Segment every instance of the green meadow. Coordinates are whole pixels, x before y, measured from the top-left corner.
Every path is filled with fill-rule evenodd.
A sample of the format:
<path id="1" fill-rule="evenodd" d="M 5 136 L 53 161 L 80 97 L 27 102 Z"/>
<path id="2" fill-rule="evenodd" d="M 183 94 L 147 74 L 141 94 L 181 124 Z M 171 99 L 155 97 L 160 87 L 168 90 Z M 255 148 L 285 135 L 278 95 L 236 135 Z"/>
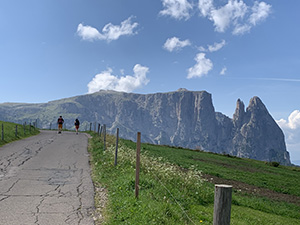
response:
<path id="1" fill-rule="evenodd" d="M 136 145 L 133 141 L 119 140 L 118 157 L 118 165 L 114 166 L 115 148 L 115 136 L 107 136 L 106 151 L 103 150 L 103 139 L 92 133 L 93 137 L 90 141 L 89 150 L 91 154 L 91 163 L 93 171 L 93 179 L 97 190 L 104 189 L 108 199 L 105 203 L 96 197 L 96 206 L 103 216 L 97 223 L 112 224 L 212 224 L 213 220 L 214 194 L 214 184 L 219 183 L 233 184 L 231 216 L 231 225 L 253 224 L 257 225 L 284 224 L 295 225 L 300 223 L 300 169 L 296 167 L 289 167 L 247 159 L 243 159 L 226 155 L 221 155 L 204 152 L 166 146 L 161 146 L 149 144 L 142 144 L 141 151 L 140 184 L 139 197 L 135 198 L 135 181 Z"/>
<path id="2" fill-rule="evenodd" d="M 35 135 L 39 133 L 39 130 L 32 126 L 26 125 L 26 126 L 14 123 L 0 121 L 0 146 L 1 146 L 10 142 L 18 140 L 29 137 L 33 135 Z M 16 131 L 16 125 L 17 127 L 17 134 Z M 2 130 L 2 126 L 3 128 L 3 133 Z"/>

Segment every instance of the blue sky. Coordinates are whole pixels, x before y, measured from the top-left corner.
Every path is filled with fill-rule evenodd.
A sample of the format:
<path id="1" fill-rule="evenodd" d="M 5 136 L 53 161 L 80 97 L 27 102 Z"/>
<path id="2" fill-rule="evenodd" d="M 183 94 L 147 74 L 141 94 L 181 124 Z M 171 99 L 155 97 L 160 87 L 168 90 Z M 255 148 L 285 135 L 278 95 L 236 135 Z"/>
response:
<path id="1" fill-rule="evenodd" d="M 259 96 L 275 119 L 284 131 L 289 152 L 293 161 L 300 160 L 300 107 L 299 103 L 300 88 L 300 27 L 299 0 L 279 1 L 225 0 L 65 0 L 1 0 L 0 5 L 0 77 L 0 102 L 32 102 L 37 103 L 94 92 L 100 89 L 108 89 L 145 94 L 149 93 L 175 91 L 180 88 L 197 91 L 206 90 L 212 94 L 215 109 L 231 117 L 234 112 L 238 97 L 247 105 L 252 96 Z"/>

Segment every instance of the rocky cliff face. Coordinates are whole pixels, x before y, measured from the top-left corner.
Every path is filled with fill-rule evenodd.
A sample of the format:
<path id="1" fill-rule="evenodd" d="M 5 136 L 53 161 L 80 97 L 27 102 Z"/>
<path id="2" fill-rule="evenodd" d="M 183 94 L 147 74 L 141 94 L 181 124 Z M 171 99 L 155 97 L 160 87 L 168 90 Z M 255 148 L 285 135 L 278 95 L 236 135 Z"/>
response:
<path id="1" fill-rule="evenodd" d="M 289 155 L 286 149 L 283 132 L 268 112 L 265 106 L 262 102 L 258 97 L 253 97 L 250 101 L 249 105 L 244 112 L 244 105 L 239 99 L 237 103 L 237 108 L 233 117 L 234 130 L 233 141 L 233 151 L 229 153 L 242 157 L 250 158 L 268 161 L 278 161 L 284 164 L 290 164 L 290 160 Z"/>
<path id="2" fill-rule="evenodd" d="M 94 121 L 106 124 L 110 132 L 115 132 L 116 127 L 120 127 L 120 135 L 124 138 L 135 140 L 136 132 L 141 131 L 143 142 L 180 146 L 195 149 L 201 149 L 218 153 L 225 153 L 243 157 L 269 161 L 276 161 L 286 165 L 290 164 L 289 154 L 286 149 L 283 133 L 271 116 L 262 102 L 258 97 L 252 98 L 246 110 L 242 101 L 238 99 L 236 110 L 232 120 L 221 113 L 215 112 L 212 102 L 211 94 L 204 91 L 194 92 L 180 89 L 175 92 L 143 95 L 110 91 L 103 91 L 93 94 L 64 99 L 43 104 L 0 104 L 0 119 L 21 122 L 30 119 L 37 119 L 40 126 L 45 128 L 49 127 L 50 122 L 55 123 L 58 116 L 63 115 L 68 127 L 72 126 L 75 118 L 79 117 L 83 127 Z"/>

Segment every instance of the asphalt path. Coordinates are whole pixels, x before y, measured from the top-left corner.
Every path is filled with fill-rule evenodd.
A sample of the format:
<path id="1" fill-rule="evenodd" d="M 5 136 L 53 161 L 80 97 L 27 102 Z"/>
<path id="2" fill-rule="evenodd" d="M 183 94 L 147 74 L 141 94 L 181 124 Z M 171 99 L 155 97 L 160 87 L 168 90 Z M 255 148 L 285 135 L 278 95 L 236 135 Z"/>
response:
<path id="1" fill-rule="evenodd" d="M 85 225 L 94 224 L 92 216 L 94 209 L 94 189 L 90 174 L 89 157 L 87 150 L 88 142 L 88 135 L 80 133 L 77 135 L 71 132 L 65 132 L 58 134 L 54 131 L 42 131 L 39 135 L 8 144 L 0 148 L 0 224 L 10 225 L 41 224 L 39 225 L 80 224 Z"/>

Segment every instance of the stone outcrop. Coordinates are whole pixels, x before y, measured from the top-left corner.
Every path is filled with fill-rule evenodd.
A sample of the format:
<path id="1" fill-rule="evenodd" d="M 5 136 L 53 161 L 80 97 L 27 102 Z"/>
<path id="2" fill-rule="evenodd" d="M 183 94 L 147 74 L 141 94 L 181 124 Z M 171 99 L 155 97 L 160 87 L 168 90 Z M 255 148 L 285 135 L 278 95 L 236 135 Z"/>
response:
<path id="1" fill-rule="evenodd" d="M 50 123 L 55 124 L 58 116 L 62 114 L 68 127 L 73 126 L 74 120 L 77 116 L 82 123 L 82 127 L 89 129 L 89 123 L 95 121 L 106 124 L 110 132 L 114 133 L 118 126 L 120 129 L 120 135 L 124 138 L 135 140 L 136 132 L 141 131 L 143 141 L 157 144 L 172 145 L 220 153 L 231 154 L 236 156 L 268 161 L 277 161 L 285 165 L 290 165 L 289 154 L 286 149 L 283 133 L 258 97 L 252 98 L 246 110 L 243 102 L 239 99 L 232 119 L 214 110 L 211 94 L 204 91 L 189 91 L 185 89 L 179 89 L 178 91 L 166 93 L 147 94 L 147 95 L 109 91 L 100 91 L 96 93 L 40 104 L 0 104 L 0 120 L 6 120 L 20 122 L 38 119 L 39 127 L 48 128 Z"/>

